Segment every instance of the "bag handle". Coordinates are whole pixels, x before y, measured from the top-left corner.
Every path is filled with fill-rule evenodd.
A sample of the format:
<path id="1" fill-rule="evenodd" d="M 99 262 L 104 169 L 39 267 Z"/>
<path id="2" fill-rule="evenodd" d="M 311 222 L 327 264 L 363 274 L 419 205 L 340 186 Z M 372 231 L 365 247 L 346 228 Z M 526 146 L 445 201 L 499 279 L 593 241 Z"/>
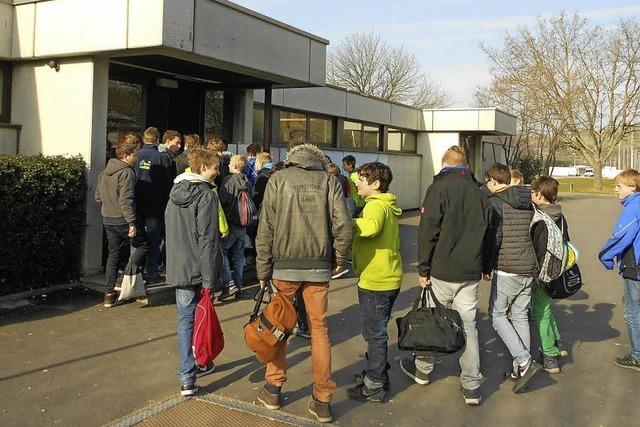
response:
<path id="1" fill-rule="evenodd" d="M 258 317 L 261 312 L 262 305 L 267 303 L 263 303 L 265 293 L 272 294 L 271 282 L 269 282 L 265 284 L 265 286 L 260 288 L 257 293 L 255 297 L 256 302 L 253 310 L 250 316 L 250 322 L 254 320 Z"/>
<path id="2" fill-rule="evenodd" d="M 431 300 L 436 308 L 445 308 L 439 301 L 436 297 L 434 292 L 432 286 L 428 286 L 430 287 L 426 289 L 422 287 L 420 293 L 415 300 L 412 309 L 413 313 L 419 309 L 417 308 L 424 308 L 429 306 L 427 302 Z"/>

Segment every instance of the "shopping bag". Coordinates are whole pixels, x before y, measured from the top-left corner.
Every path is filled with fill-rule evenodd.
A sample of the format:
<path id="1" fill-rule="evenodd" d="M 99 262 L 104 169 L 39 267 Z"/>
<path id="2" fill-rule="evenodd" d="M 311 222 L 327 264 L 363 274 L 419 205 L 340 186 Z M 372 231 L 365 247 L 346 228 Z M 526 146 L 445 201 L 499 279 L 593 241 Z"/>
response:
<path id="1" fill-rule="evenodd" d="M 403 317 L 396 319 L 398 330 L 398 349 L 419 352 L 425 352 L 432 355 L 449 354 L 459 351 L 465 344 L 465 340 L 463 323 L 459 313 L 455 310 L 447 308 L 438 301 L 431 287 L 427 290 L 423 288 L 415 301 L 411 311 Z M 427 307 L 427 294 L 434 303 L 433 307 Z"/>
<path id="2" fill-rule="evenodd" d="M 224 338 L 221 325 L 211 299 L 211 290 L 207 288 L 202 288 L 200 294 L 200 298 L 196 308 L 192 343 L 194 358 L 197 364 L 204 367 L 218 356 L 224 347 Z"/>
<path id="3" fill-rule="evenodd" d="M 131 262 L 129 262 L 125 268 L 124 274 L 121 285 L 120 293 L 118 299 L 120 301 L 144 297 L 146 296 L 146 290 L 141 272 L 138 271 L 138 266 Z"/>

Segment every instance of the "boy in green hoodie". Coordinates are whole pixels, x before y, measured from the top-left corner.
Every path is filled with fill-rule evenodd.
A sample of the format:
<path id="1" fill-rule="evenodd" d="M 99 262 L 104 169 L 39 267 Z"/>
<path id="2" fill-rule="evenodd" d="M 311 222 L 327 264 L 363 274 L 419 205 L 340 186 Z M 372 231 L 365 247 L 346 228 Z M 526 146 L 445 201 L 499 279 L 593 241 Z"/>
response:
<path id="1" fill-rule="evenodd" d="M 396 203 L 396 197 L 387 191 L 393 178 L 392 171 L 388 166 L 378 162 L 371 162 L 360 167 L 357 187 L 358 193 L 366 202 L 360 216 L 355 221 L 353 244 L 353 263 L 356 275 L 359 279 L 358 292 L 363 337 L 367 343 L 367 366 L 363 373 L 356 376 L 356 385 L 348 390 L 349 397 L 355 400 L 381 402 L 385 400 L 389 385 L 387 356 L 388 350 L 388 340 L 387 327 L 394 303 L 399 293 L 403 272 L 400 248 L 399 228 L 397 218 L 402 212 Z"/>

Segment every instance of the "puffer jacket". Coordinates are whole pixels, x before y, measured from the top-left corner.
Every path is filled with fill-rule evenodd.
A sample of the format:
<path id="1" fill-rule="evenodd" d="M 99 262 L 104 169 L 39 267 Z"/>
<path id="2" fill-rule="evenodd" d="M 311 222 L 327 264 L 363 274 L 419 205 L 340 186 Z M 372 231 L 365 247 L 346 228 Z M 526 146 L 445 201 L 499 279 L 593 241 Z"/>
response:
<path id="1" fill-rule="evenodd" d="M 320 149 L 310 144 L 304 144 L 290 149 L 285 162 L 285 168 L 272 175 L 267 185 L 260 213 L 258 230 L 256 238 L 256 269 L 259 280 L 270 280 L 275 270 L 331 270 L 334 251 L 337 265 L 344 266 L 347 262 L 353 229 L 353 223 L 346 205 L 341 185 L 336 177 L 325 171 L 326 157 Z"/>
<path id="2" fill-rule="evenodd" d="M 134 192 L 136 181 L 135 173 L 133 167 L 124 161 L 112 157 L 99 176 L 95 194 L 96 201 L 101 204 L 101 213 L 105 224 L 117 225 L 122 224 L 128 224 L 134 227 L 136 218 L 135 210 Z"/>

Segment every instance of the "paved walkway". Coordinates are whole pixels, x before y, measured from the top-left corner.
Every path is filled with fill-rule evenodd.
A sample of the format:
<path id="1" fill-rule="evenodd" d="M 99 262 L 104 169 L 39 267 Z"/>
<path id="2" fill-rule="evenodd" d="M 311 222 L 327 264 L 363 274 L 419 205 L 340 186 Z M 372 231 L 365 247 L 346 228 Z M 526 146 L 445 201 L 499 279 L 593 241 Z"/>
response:
<path id="1" fill-rule="evenodd" d="M 332 409 L 338 424 L 349 425 L 491 425 L 554 426 L 577 425 L 596 426 L 637 425 L 640 412 L 637 393 L 640 388 L 640 374 L 615 367 L 610 361 L 630 350 L 622 315 L 622 287 L 615 274 L 601 269 L 596 258 L 598 249 L 609 233 L 620 207 L 613 197 L 594 196 L 569 196 L 562 202 L 569 220 L 571 236 L 581 250 L 581 266 L 586 282 L 584 290 L 570 299 L 556 302 L 554 309 L 563 338 L 571 353 L 562 374 L 540 376 L 529 393 L 515 396 L 511 391 L 511 384 L 502 382 L 502 373 L 511 366 L 506 350 L 492 330 L 487 315 L 488 283 L 482 283 L 479 319 L 484 401 L 480 407 L 467 407 L 461 399 L 455 357 L 442 358 L 429 386 L 422 387 L 410 382 L 399 370 L 395 323 L 390 324 L 391 396 L 387 404 L 362 404 L 349 401 L 345 391 L 355 374 L 363 369 L 364 343 L 360 336 L 356 283 L 354 278 L 334 281 L 331 288 L 329 322 L 333 347 L 333 368 L 339 389 Z M 102 309 L 100 296 L 90 291 L 77 289 L 30 300 L 25 307 L 0 310 L 0 425 L 102 425 L 147 406 L 177 396 L 177 351 L 175 333 L 176 318 L 174 305 L 146 308 L 135 302 L 112 309 Z M 242 339 L 242 329 L 253 301 L 245 300 L 216 307 L 225 333 L 226 347 L 217 361 L 218 371 L 200 381 L 203 392 L 242 402 L 252 403 L 262 383 L 264 370 L 246 348 Z M 290 377 L 284 388 L 285 412 L 302 417 L 308 417 L 306 407 L 310 391 L 310 349 L 308 341 L 294 337 L 289 344 Z M 405 314 L 416 292 L 415 272 L 417 215 L 409 212 L 402 221 L 401 231 L 406 274 L 403 289 L 394 311 L 394 317 Z"/>

